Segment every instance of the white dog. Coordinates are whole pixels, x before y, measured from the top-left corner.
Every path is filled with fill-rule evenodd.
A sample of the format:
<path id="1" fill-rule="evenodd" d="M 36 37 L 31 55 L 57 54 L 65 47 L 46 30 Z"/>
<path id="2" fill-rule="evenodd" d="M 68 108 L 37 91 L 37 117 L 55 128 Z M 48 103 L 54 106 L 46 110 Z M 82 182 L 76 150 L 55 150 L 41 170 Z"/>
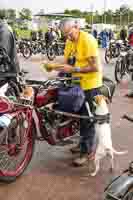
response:
<path id="1" fill-rule="evenodd" d="M 111 164 L 111 168 L 109 169 L 113 170 L 114 166 L 114 154 L 121 155 L 129 153 L 126 151 L 122 152 L 118 152 L 113 148 L 112 143 L 111 130 L 110 123 L 106 120 L 101 123 L 96 122 L 95 127 L 97 140 L 98 140 L 95 157 L 95 171 L 92 173 L 90 173 L 91 176 L 95 176 L 99 170 L 100 168 L 100 160 L 106 156 L 107 155 L 109 156 Z M 108 107 L 106 102 L 103 96 L 99 96 L 95 97 L 96 102 L 95 107 L 96 105 L 95 115 L 98 116 L 107 116 L 109 113 Z"/>

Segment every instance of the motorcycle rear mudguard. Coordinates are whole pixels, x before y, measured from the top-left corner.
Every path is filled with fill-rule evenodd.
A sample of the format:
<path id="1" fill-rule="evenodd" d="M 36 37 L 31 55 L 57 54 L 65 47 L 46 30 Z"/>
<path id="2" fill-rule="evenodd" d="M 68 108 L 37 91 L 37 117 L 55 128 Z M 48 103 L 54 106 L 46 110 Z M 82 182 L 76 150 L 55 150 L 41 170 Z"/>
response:
<path id="1" fill-rule="evenodd" d="M 104 200 L 122 200 L 125 195 L 133 186 L 133 174 L 130 174 L 128 170 L 126 171 L 121 175 L 112 181 L 111 184 L 108 185 L 105 190 Z"/>

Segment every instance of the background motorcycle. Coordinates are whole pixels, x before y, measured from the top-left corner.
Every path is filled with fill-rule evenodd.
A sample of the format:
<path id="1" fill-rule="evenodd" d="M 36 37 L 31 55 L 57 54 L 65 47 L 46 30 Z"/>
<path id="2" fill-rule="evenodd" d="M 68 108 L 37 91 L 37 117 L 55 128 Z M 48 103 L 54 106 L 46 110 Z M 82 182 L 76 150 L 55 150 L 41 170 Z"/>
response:
<path id="1" fill-rule="evenodd" d="M 28 59 L 31 55 L 32 54 L 31 51 L 31 44 L 30 40 L 23 39 L 16 42 L 17 53 L 21 53 L 22 54 L 24 58 Z"/>
<path id="2" fill-rule="evenodd" d="M 132 75 L 133 69 L 133 48 L 129 46 L 121 48 L 120 54 L 119 55 L 116 61 L 115 70 L 115 79 L 117 83 L 119 83 L 125 75 Z"/>
<path id="3" fill-rule="evenodd" d="M 108 48 L 106 48 L 105 55 L 105 60 L 107 64 L 111 62 L 112 59 L 116 58 L 120 55 L 121 47 L 122 49 L 124 45 L 125 48 L 126 44 L 121 40 L 116 40 L 118 41 L 112 40 L 111 40 L 109 44 Z"/>
<path id="4" fill-rule="evenodd" d="M 53 60 L 54 60 L 56 56 L 60 56 L 64 55 L 64 53 L 65 43 L 60 42 L 56 40 L 55 40 L 48 46 L 47 51 L 47 55 L 48 59 L 52 61 Z"/>
<path id="5" fill-rule="evenodd" d="M 125 170 L 122 174 L 114 179 L 106 188 L 104 192 L 104 200 L 133 200 L 133 163 L 132 161 L 129 165 L 129 168 Z M 126 115 L 124 115 L 123 118 L 129 120 L 131 122 L 133 122 L 133 118 Z"/>

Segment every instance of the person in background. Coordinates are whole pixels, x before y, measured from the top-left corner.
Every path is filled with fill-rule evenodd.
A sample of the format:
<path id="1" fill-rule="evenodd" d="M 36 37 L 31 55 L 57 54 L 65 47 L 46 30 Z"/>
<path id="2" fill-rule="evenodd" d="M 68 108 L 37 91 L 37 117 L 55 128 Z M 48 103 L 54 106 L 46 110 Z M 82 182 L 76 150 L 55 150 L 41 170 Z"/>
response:
<path id="1" fill-rule="evenodd" d="M 131 47 L 133 47 L 133 30 L 132 26 L 129 30 L 128 42 Z M 131 92 L 130 90 L 128 94 L 126 94 L 126 97 L 131 98 L 133 98 L 133 90 L 131 88 Z"/>
<path id="2" fill-rule="evenodd" d="M 124 41 L 125 42 L 127 38 L 127 31 L 125 27 L 123 27 L 120 32 L 120 39 Z"/>
<path id="3" fill-rule="evenodd" d="M 53 39 L 52 34 L 51 36 L 50 28 L 48 28 L 48 30 L 45 34 L 45 41 L 47 48 L 50 43 L 51 41 L 51 39 Z M 52 38 L 51 38 L 51 37 L 52 37 Z"/>
<path id="4" fill-rule="evenodd" d="M 98 36 L 98 33 L 96 29 L 94 29 L 93 32 L 94 33 L 92 33 L 95 38 L 96 40 Z"/>
<path id="5" fill-rule="evenodd" d="M 55 32 L 53 27 L 49 27 L 47 32 L 45 33 L 45 37 L 46 47 L 47 47 L 55 40 L 57 36 Z"/>
<path id="6" fill-rule="evenodd" d="M 37 39 L 37 35 L 36 31 L 31 31 L 31 35 L 30 36 L 32 41 L 36 41 Z"/>
<path id="7" fill-rule="evenodd" d="M 114 40 L 114 34 L 111 28 L 109 31 L 108 38 L 109 36 L 109 40 L 110 42 L 113 38 Z"/>
<path id="8" fill-rule="evenodd" d="M 106 48 L 107 47 L 108 39 L 108 33 L 105 28 L 102 32 L 101 30 L 100 36 L 102 45 L 102 48 Z"/>
<path id="9" fill-rule="evenodd" d="M 12 29 L 7 23 L 7 22 L 4 21 L 5 16 L 1 14 L 0 17 L 0 47 L 4 49 L 5 49 L 5 50 L 11 61 L 11 65 L 9 67 L 9 72 L 14 73 L 15 73 L 15 74 L 20 72 L 20 68 L 18 60 L 16 47 L 16 43 Z"/>
<path id="10" fill-rule="evenodd" d="M 128 39 L 129 45 L 133 47 L 133 28 L 130 28 L 129 33 Z"/>
<path id="11" fill-rule="evenodd" d="M 41 40 L 43 39 L 43 32 L 44 31 L 40 30 L 38 32 L 38 39 Z"/>
<path id="12" fill-rule="evenodd" d="M 61 33 L 61 32 L 58 25 L 56 23 L 55 25 L 55 32 L 57 36 L 57 39 L 60 40 L 62 36 Z"/>

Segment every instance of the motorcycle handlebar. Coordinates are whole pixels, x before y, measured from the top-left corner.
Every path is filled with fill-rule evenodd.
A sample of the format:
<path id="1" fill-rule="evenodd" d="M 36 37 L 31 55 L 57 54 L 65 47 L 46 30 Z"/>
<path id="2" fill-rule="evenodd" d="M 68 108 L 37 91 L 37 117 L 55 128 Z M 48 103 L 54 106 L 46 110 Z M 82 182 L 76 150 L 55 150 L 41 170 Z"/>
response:
<path id="1" fill-rule="evenodd" d="M 56 80 L 61 81 L 66 81 L 75 80 L 79 80 L 81 78 L 77 77 L 69 77 L 65 78 L 67 77 L 62 78 L 60 77 L 56 77 L 55 81 Z"/>
<path id="2" fill-rule="evenodd" d="M 133 116 L 129 116 L 125 114 L 125 116 L 124 114 L 122 118 L 127 120 L 131 122 L 133 122 Z"/>
<path id="3" fill-rule="evenodd" d="M 57 81 L 61 81 L 62 82 L 74 80 L 79 80 L 79 78 L 62 78 L 58 77 L 54 79 L 49 79 L 44 81 L 34 80 L 30 79 L 26 80 L 26 83 L 31 84 L 44 85 L 49 81 L 49 82 L 52 81 L 50 82 L 55 81 L 53 82 Z"/>

